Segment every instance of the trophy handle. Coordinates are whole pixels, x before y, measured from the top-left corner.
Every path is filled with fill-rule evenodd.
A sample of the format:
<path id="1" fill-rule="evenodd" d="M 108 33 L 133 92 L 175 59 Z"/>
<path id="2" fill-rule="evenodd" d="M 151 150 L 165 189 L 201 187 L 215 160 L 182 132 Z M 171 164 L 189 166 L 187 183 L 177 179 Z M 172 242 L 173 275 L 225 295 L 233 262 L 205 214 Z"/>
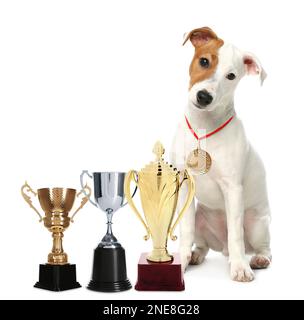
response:
<path id="1" fill-rule="evenodd" d="M 185 180 L 186 181 L 188 182 L 188 195 L 185 203 L 183 207 L 178 215 L 177 219 L 173 225 L 173 226 L 169 231 L 170 238 L 174 241 L 178 238 L 173 234 L 175 230 L 176 227 L 180 221 L 186 211 L 189 207 L 193 199 L 195 192 L 195 187 L 194 180 L 191 174 L 190 175 L 186 168 L 184 172 L 184 176 L 182 181 L 180 184 L 180 188 Z"/>
<path id="2" fill-rule="evenodd" d="M 137 184 L 137 179 L 136 181 L 136 185 L 133 193 L 131 197 L 133 198 L 136 193 L 137 189 L 138 189 Z M 123 207 L 128 204 L 128 202 L 127 200 L 124 204 L 123 203 L 121 207 Z"/>
<path id="3" fill-rule="evenodd" d="M 91 195 L 91 188 L 86 184 L 82 190 L 81 190 L 77 193 L 77 197 L 78 197 L 82 194 L 84 194 L 84 196 L 81 200 L 81 204 L 80 205 L 77 209 L 73 214 L 70 219 L 71 222 L 74 222 L 74 218 L 75 216 L 83 207 L 89 200 Z M 87 192 L 85 190 L 86 188 Z"/>
<path id="4" fill-rule="evenodd" d="M 146 230 L 147 234 L 147 235 L 144 236 L 144 239 L 147 240 L 150 238 L 150 231 L 146 223 L 137 209 L 135 205 L 131 196 L 130 189 L 130 187 L 132 180 L 135 182 L 137 188 L 138 186 L 138 175 L 136 171 L 132 170 L 128 172 L 125 179 L 124 190 L 126 199 L 130 206 L 133 210 L 143 225 Z M 136 188 L 133 194 L 134 195 L 137 189 Z"/>
<path id="5" fill-rule="evenodd" d="M 81 193 L 82 191 L 91 203 L 92 204 L 96 207 L 98 207 L 96 203 L 95 202 L 91 200 L 90 195 L 91 197 L 91 190 L 89 187 L 90 191 L 90 194 L 88 194 L 86 193 L 85 188 L 88 187 L 87 184 L 84 186 L 83 179 L 84 175 L 86 175 L 90 178 L 92 179 L 93 177 L 87 170 L 83 170 L 83 171 L 80 176 L 80 183 L 82 188 Z"/>
<path id="6" fill-rule="evenodd" d="M 29 204 L 30 208 L 31 208 L 38 214 L 39 218 L 39 222 L 40 222 L 44 219 L 43 218 L 40 213 L 34 206 L 32 203 L 32 201 L 30 195 L 26 193 L 32 193 L 36 198 L 37 194 L 28 184 L 26 180 L 24 184 L 21 188 L 21 193 L 25 201 Z"/>

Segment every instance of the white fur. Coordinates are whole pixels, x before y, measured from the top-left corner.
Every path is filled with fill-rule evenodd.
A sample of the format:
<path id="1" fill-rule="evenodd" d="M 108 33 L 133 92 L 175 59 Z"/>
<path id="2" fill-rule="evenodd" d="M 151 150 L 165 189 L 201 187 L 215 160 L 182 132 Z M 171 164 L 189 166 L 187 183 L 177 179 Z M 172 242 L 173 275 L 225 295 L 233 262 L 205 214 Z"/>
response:
<path id="1" fill-rule="evenodd" d="M 247 140 L 243 126 L 240 120 L 236 116 L 224 129 L 201 143 L 202 147 L 208 151 L 212 158 L 212 168 L 207 174 L 195 176 L 197 206 L 194 201 L 180 224 L 180 250 L 184 271 L 190 262 L 195 265 L 203 262 L 205 256 L 210 248 L 229 256 L 231 278 L 238 281 L 250 281 L 254 279 L 254 274 L 244 253 L 255 253 L 252 262 L 253 267 L 267 267 L 271 259 L 269 227 L 270 215 L 263 164 Z M 217 128 L 235 113 L 234 108 L 234 91 L 240 79 L 246 74 L 247 70 L 243 62 L 245 54 L 233 46 L 225 44 L 219 51 L 219 64 L 212 78 L 196 84 L 190 89 L 188 105 L 185 112 L 194 130 L 202 129 L 209 132 Z M 197 142 L 191 133 L 183 119 L 179 125 L 175 136 L 171 155 L 173 164 L 180 170 L 184 169 L 187 156 L 197 146 Z M 196 92 L 203 89 L 209 90 L 213 97 L 213 102 L 205 109 L 196 108 Z M 262 81 L 267 76 L 255 56 L 251 55 Z M 184 186 L 181 191 L 179 206 L 184 203 L 187 192 Z M 236 73 L 237 78 L 231 81 L 225 77 L 230 72 Z M 190 252 L 194 243 L 194 251 Z"/>

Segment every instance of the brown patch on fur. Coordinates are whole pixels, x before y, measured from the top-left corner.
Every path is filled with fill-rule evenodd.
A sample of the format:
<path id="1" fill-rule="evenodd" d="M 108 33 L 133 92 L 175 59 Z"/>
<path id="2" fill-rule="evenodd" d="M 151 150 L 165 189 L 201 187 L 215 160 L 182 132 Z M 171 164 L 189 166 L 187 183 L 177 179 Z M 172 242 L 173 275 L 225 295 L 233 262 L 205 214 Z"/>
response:
<path id="1" fill-rule="evenodd" d="M 218 64 L 218 51 L 220 47 L 224 44 L 224 41 L 218 38 L 216 34 L 208 27 L 202 27 L 204 28 L 195 29 L 190 32 L 187 36 L 183 44 L 185 44 L 189 39 L 195 48 L 194 56 L 189 69 L 190 79 L 190 85 L 189 90 L 196 83 L 202 81 L 211 77 L 214 73 Z M 205 58 L 209 60 L 209 64 L 210 64 L 208 68 L 203 68 L 199 62 L 201 58 Z"/>

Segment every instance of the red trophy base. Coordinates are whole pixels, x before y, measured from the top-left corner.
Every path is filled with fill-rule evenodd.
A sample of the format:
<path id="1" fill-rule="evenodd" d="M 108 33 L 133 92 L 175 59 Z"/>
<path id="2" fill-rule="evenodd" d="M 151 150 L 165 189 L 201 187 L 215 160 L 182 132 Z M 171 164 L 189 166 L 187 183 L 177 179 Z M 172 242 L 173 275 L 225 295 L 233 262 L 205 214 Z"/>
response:
<path id="1" fill-rule="evenodd" d="M 185 289 L 181 264 L 180 257 L 178 253 L 173 253 L 173 261 L 169 262 L 161 263 L 149 262 L 146 258 L 149 253 L 142 253 L 138 265 L 138 279 L 136 284 L 135 289 L 139 291 L 182 291 Z"/>

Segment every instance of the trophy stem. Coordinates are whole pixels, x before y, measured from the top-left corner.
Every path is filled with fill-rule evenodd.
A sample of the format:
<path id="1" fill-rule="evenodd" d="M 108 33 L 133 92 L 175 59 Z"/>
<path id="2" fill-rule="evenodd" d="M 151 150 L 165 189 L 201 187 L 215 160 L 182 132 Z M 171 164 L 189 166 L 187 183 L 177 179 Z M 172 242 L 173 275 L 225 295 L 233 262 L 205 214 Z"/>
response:
<path id="1" fill-rule="evenodd" d="M 63 253 L 64 252 L 62 242 L 63 235 L 64 236 L 62 232 L 57 232 L 59 233 L 53 233 L 53 244 L 52 253 L 57 254 Z"/>
<path id="2" fill-rule="evenodd" d="M 63 232 L 55 230 L 53 230 L 52 233 L 53 241 L 53 245 L 51 253 L 48 256 L 48 262 L 49 264 L 60 265 L 66 264 L 68 263 L 67 258 L 67 254 L 64 252 L 62 243 L 63 233 Z"/>
<path id="3" fill-rule="evenodd" d="M 113 236 L 112 227 L 112 223 L 113 211 L 110 209 L 108 209 L 107 212 L 107 235 L 109 235 Z"/>
<path id="4" fill-rule="evenodd" d="M 101 242 L 101 246 L 105 245 L 106 246 L 110 246 L 114 245 L 116 246 L 120 245 L 117 240 L 112 231 L 112 224 L 113 210 L 109 209 L 107 211 L 107 232 L 105 236 L 103 238 Z"/>

